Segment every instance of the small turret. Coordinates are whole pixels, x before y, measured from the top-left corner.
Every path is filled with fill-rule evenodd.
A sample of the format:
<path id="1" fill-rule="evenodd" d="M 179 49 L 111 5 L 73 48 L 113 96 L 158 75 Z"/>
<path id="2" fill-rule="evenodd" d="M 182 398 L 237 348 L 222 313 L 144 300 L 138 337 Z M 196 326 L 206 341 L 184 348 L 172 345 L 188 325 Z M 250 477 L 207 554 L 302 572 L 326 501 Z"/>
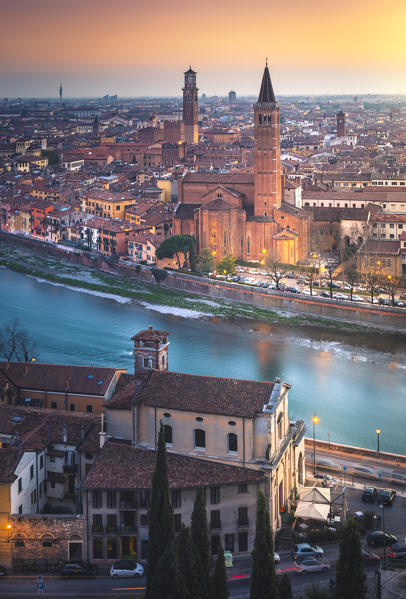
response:
<path id="1" fill-rule="evenodd" d="M 165 331 L 154 330 L 150 324 L 148 329 L 141 331 L 132 337 L 134 344 L 134 371 L 136 375 L 154 369 L 164 371 L 168 371 L 168 345 L 169 347 L 168 337 L 169 333 Z"/>

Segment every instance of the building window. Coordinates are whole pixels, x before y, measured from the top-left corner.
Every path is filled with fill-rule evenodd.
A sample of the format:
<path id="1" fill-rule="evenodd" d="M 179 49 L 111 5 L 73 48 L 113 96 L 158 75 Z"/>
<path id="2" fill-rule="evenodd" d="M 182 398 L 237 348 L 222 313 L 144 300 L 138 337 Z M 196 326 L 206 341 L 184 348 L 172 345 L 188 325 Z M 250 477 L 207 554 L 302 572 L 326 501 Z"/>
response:
<path id="1" fill-rule="evenodd" d="M 210 529 L 213 530 L 221 529 L 221 523 L 220 510 L 218 509 L 216 510 L 211 510 L 210 515 Z"/>
<path id="2" fill-rule="evenodd" d="M 31 505 L 34 505 L 36 502 L 36 489 L 34 489 L 31 493 Z"/>
<path id="3" fill-rule="evenodd" d="M 57 402 L 55 401 L 51 401 L 50 407 L 53 409 L 57 409 Z"/>
<path id="4" fill-rule="evenodd" d="M 141 514 L 140 519 L 140 525 L 146 527 L 149 525 L 149 514 L 147 513 L 143 514 Z"/>
<path id="5" fill-rule="evenodd" d="M 96 559 L 102 559 L 103 557 L 103 543 L 102 538 L 97 538 L 93 539 L 93 558 Z"/>
<path id="6" fill-rule="evenodd" d="M 205 449 L 206 445 L 205 436 L 205 431 L 201 429 L 195 429 L 194 432 L 194 446 L 197 448 Z"/>
<path id="7" fill-rule="evenodd" d="M 34 475 L 34 465 L 31 465 L 30 468 L 30 480 L 33 479 Z"/>
<path id="8" fill-rule="evenodd" d="M 181 490 L 172 490 L 171 493 L 171 499 L 172 507 L 173 509 L 182 507 L 181 506 Z"/>
<path id="9" fill-rule="evenodd" d="M 174 529 L 175 533 L 178 533 L 180 531 L 181 527 L 181 514 L 174 514 L 173 518 L 174 524 Z"/>
<path id="10" fill-rule="evenodd" d="M 40 469 L 42 469 L 44 465 L 44 457 L 42 454 L 40 457 Z"/>
<path id="11" fill-rule="evenodd" d="M 22 510 L 22 505 L 23 504 L 19 505 L 18 510 L 18 514 L 22 514 L 23 513 Z"/>
<path id="12" fill-rule="evenodd" d="M 21 534 L 17 534 L 14 538 L 14 543 L 15 547 L 24 547 L 25 545 L 24 538 Z"/>
<path id="13" fill-rule="evenodd" d="M 90 405 L 86 405 L 86 412 L 88 413 L 92 413 L 93 411 L 93 406 L 89 404 Z"/>
<path id="14" fill-rule="evenodd" d="M 247 237 L 246 242 L 247 255 L 248 254 L 250 254 L 250 248 L 251 250 L 250 243 L 250 237 Z"/>
<path id="15" fill-rule="evenodd" d="M 116 506 L 116 492 L 114 491 L 107 491 L 107 507 L 110 508 L 115 508 Z"/>
<path id="16" fill-rule="evenodd" d="M 150 494 L 149 490 L 143 489 L 141 489 L 140 492 L 140 508 L 145 508 L 149 507 Z"/>
<path id="17" fill-rule="evenodd" d="M 248 533 L 246 532 L 240 532 L 238 535 L 238 544 L 239 552 L 247 552 L 248 550 Z"/>
<path id="18" fill-rule="evenodd" d="M 245 506 L 238 508 L 238 526 L 248 526 L 248 508 Z"/>
<path id="19" fill-rule="evenodd" d="M 92 498 L 92 504 L 94 508 L 98 508 L 102 507 L 102 492 L 100 491 L 93 491 Z"/>
<path id="20" fill-rule="evenodd" d="M 218 486 L 212 486 L 214 487 L 210 487 L 210 503 L 212 504 L 216 504 L 220 503 L 220 487 Z"/>
<path id="21" fill-rule="evenodd" d="M 172 426 L 166 424 L 163 426 L 164 438 L 166 443 L 168 444 L 172 444 Z"/>
<path id="22" fill-rule="evenodd" d="M 213 555 L 217 555 L 220 542 L 220 535 L 212 535 L 211 538 L 211 554 Z"/>
<path id="23" fill-rule="evenodd" d="M 102 522 L 102 514 L 93 514 L 93 519 L 92 532 L 95 533 L 100 533 L 103 531 Z"/>
<path id="24" fill-rule="evenodd" d="M 238 442 L 237 435 L 234 433 L 229 433 L 227 436 L 227 448 L 228 452 L 237 453 L 238 449 Z"/>
<path id="25" fill-rule="evenodd" d="M 234 534 L 232 533 L 230 534 L 226 534 L 225 537 L 225 543 L 224 550 L 227 551 L 234 552 Z"/>
<path id="26" fill-rule="evenodd" d="M 51 481 L 51 489 L 55 489 L 55 485 L 56 487 L 55 482 L 55 481 Z"/>
<path id="27" fill-rule="evenodd" d="M 69 408 L 70 411 L 75 411 L 75 405 L 74 403 L 70 403 Z"/>
<path id="28" fill-rule="evenodd" d="M 42 538 L 42 547 L 52 547 L 52 539 L 51 535 L 47 534 L 44 534 Z"/>
<path id="29" fill-rule="evenodd" d="M 19 478 L 18 481 L 18 492 L 19 494 L 22 490 L 22 478 Z"/>
<path id="30" fill-rule="evenodd" d="M 117 557 L 117 541 L 114 539 L 108 539 L 107 542 L 107 558 L 110 559 L 116 559 Z"/>
<path id="31" fill-rule="evenodd" d="M 238 493 L 240 494 L 244 493 L 248 493 L 248 487 L 247 483 L 243 483 L 238 485 Z"/>

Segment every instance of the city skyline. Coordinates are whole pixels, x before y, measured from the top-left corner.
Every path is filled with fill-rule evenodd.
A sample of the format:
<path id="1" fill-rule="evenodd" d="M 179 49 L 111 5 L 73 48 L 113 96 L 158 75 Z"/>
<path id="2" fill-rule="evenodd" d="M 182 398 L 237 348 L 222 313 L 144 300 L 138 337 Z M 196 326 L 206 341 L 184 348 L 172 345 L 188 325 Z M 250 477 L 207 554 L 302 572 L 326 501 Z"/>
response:
<path id="1" fill-rule="evenodd" d="M 406 94 L 406 83 L 398 76 L 406 57 L 406 45 L 403 40 L 402 25 L 406 16 L 406 7 L 399 0 L 389 0 L 383 13 L 377 0 L 354 3 L 344 0 L 339 5 L 327 6 L 320 0 L 294 0 L 288 13 L 282 5 L 269 6 L 264 0 L 258 0 L 254 5 L 225 2 L 220 6 L 209 0 L 203 10 L 179 0 L 169 7 L 160 0 L 152 3 L 117 0 L 113 6 L 103 0 L 88 0 L 84 6 L 76 0 L 68 4 L 46 0 L 35 2 L 24 0 L 17 5 L 5 0 L 2 7 L 4 34 L 1 44 L 2 62 L 0 85 L 3 96 L 40 97 L 57 97 L 60 79 L 64 83 L 64 97 L 99 96 L 109 93 L 124 96 L 179 96 L 183 73 L 190 64 L 198 73 L 200 91 L 209 95 L 224 95 L 234 88 L 239 96 L 256 94 L 258 76 L 268 55 L 276 93 L 280 95 L 362 94 L 367 93 Z"/>

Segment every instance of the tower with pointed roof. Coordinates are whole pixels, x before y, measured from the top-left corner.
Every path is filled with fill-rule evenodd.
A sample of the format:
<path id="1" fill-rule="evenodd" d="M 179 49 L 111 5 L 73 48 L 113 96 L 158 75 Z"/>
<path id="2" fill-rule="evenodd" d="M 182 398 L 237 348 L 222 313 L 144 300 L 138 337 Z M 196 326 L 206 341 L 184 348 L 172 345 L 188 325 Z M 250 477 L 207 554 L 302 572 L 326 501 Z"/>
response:
<path id="1" fill-rule="evenodd" d="M 282 199 L 280 155 L 280 120 L 279 107 L 276 101 L 267 62 L 264 71 L 258 100 L 254 107 L 254 216 L 259 217 L 273 217 L 274 208 L 280 208 Z"/>
<path id="2" fill-rule="evenodd" d="M 186 143 L 198 143 L 198 89 L 196 86 L 196 73 L 190 66 L 189 70 L 184 73 L 185 77 L 185 81 L 183 91 L 183 118 L 185 139 Z"/>
<path id="3" fill-rule="evenodd" d="M 62 83 L 61 81 L 59 89 L 59 94 L 60 102 L 62 105 L 63 95 L 63 88 Z"/>

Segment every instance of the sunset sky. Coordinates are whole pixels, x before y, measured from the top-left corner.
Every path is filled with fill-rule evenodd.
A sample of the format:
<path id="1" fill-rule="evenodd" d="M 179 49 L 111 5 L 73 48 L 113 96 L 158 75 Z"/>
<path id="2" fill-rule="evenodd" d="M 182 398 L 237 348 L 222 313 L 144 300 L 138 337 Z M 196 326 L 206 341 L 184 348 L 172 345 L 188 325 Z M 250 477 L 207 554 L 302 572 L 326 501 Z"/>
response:
<path id="1" fill-rule="evenodd" d="M 266 55 L 269 59 L 276 94 L 406 93 L 406 0 L 292 0 L 285 2 L 270 0 L 207 0 L 197 1 L 175 0 L 0 0 L 1 33 L 0 40 L 0 96 L 56 96 L 62 79 L 65 96 L 99 96 L 107 93 L 127 96 L 180 95 L 184 72 L 190 64 L 198 73 L 198 85 L 202 93 L 224 95 L 232 88 L 240 95 L 257 93 Z"/>

